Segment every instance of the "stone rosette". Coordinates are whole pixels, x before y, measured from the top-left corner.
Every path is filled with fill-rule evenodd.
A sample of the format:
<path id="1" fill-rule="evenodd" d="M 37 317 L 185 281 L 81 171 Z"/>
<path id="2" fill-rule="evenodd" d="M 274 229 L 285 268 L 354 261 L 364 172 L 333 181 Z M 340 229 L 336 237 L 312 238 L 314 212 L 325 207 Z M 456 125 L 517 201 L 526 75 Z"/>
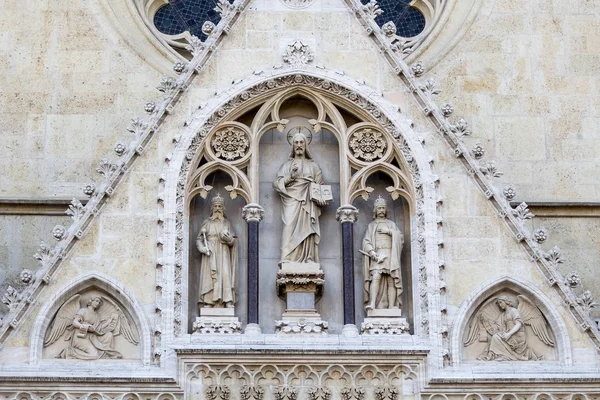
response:
<path id="1" fill-rule="evenodd" d="M 349 145 L 355 158 L 368 162 L 377 160 L 383 157 L 387 148 L 387 142 L 382 132 L 371 128 L 364 128 L 353 132 L 350 138 Z"/>
<path id="2" fill-rule="evenodd" d="M 241 129 L 234 127 L 228 127 L 215 133 L 211 141 L 211 145 L 216 157 L 229 161 L 239 159 L 245 156 L 249 149 L 250 141 L 246 133 Z"/>

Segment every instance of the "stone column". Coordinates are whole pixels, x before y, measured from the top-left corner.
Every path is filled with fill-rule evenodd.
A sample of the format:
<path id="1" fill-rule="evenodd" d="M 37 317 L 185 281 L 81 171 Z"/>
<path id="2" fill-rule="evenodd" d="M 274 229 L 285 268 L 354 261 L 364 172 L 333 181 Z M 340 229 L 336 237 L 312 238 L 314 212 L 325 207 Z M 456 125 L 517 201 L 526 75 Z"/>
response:
<path id="1" fill-rule="evenodd" d="M 244 332 L 247 334 L 261 334 L 259 323 L 259 224 L 264 215 L 264 209 L 258 204 L 254 203 L 250 203 L 243 207 L 243 217 L 248 225 L 248 249 L 247 262 L 248 266 L 247 271 L 247 313 L 248 323 Z"/>
<path id="2" fill-rule="evenodd" d="M 353 337 L 358 336 L 358 330 L 355 321 L 354 272 L 353 226 L 358 216 L 358 209 L 351 205 L 344 205 L 339 207 L 336 213 L 336 219 L 342 224 L 342 250 L 343 272 L 343 286 L 344 308 L 344 326 L 342 332 L 342 336 Z"/>

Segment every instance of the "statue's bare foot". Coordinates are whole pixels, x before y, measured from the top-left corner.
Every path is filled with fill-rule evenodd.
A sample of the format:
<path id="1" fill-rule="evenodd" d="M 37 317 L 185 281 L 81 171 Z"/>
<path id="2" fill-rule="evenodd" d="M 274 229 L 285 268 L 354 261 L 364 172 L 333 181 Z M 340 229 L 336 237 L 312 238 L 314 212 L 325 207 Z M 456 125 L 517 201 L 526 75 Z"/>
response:
<path id="1" fill-rule="evenodd" d="M 233 308 L 234 306 L 232 302 L 227 302 L 226 304 L 226 308 Z"/>
<path id="2" fill-rule="evenodd" d="M 372 305 L 367 305 L 366 308 L 367 311 L 375 309 L 374 308 L 374 306 Z"/>

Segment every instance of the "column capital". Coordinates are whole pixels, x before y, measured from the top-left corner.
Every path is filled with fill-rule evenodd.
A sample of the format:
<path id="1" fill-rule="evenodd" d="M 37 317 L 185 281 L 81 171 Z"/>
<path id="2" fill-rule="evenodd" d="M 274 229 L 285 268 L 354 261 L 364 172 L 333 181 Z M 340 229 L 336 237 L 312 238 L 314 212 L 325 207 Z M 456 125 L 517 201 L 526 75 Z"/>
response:
<path id="1" fill-rule="evenodd" d="M 337 210 L 336 215 L 336 219 L 341 223 L 349 222 L 352 223 L 356 222 L 359 212 L 357 208 L 350 204 L 341 206 Z"/>
<path id="2" fill-rule="evenodd" d="M 246 222 L 250 222 L 254 221 L 259 222 L 261 221 L 264 215 L 264 210 L 259 204 L 255 203 L 250 203 L 244 206 L 242 211 L 242 215 Z"/>

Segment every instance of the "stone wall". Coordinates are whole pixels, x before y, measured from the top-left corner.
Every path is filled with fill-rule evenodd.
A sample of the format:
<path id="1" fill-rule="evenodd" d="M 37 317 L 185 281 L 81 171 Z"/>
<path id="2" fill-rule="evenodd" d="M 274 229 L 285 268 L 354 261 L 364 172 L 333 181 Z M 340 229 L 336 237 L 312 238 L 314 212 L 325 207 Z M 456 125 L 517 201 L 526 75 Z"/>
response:
<path id="1" fill-rule="evenodd" d="M 138 161 L 134 165 L 98 217 L 33 305 L 23 324 L 5 344 L 0 356 L 2 363 L 26 362 L 29 357 L 30 333 L 41 306 L 72 281 L 91 272 L 106 274 L 129 289 L 145 312 L 149 325 L 155 324 L 159 181 L 175 139 L 192 113 L 217 92 L 227 91 L 232 82 L 282 63 L 281 52 L 292 40 L 300 38 L 315 51 L 314 63 L 341 72 L 380 92 L 415 122 L 416 129 L 423 137 L 440 180 L 442 249 L 445 267 L 446 310 L 450 332 L 466 299 L 488 283 L 509 276 L 537 288 L 565 321 L 565 333 L 572 341 L 574 363 L 581 366 L 596 366 L 597 356 L 588 337 L 581 332 L 560 299 L 535 268 L 525 251 L 515 242 L 479 190 L 412 101 L 409 94 L 342 1 L 321 1 L 303 11 L 289 11 L 274 0 L 253 2 L 198 77 Z M 474 134 L 464 140 L 471 146 L 480 141 L 504 175 L 497 180 L 499 189 L 507 182 L 517 186 L 517 200 L 595 201 L 600 187 L 596 173 L 598 169 L 597 49 L 598 17 L 591 14 L 592 3 L 527 3 L 482 1 L 473 25 L 450 53 L 436 62 L 429 75 L 435 75 L 444 92 L 439 98 L 453 103 L 456 113 L 469 121 Z M 94 170 L 102 157 L 111 154 L 116 140 L 130 141 L 125 129 L 131 117 L 142 113 L 144 102 L 157 96 L 153 90 L 161 76 L 124 42 L 97 5 L 68 2 L 58 4 L 4 1 L 0 23 L 4 45 L 0 60 L 4 78 L 0 98 L 5 123 L 2 137 L 0 197 L 79 197 L 82 186 L 98 178 Z M 560 244 L 572 261 L 559 267 L 565 272 L 578 269 L 590 290 L 600 295 L 600 282 L 594 273 L 598 244 L 589 233 L 597 224 L 595 219 L 585 219 L 585 229 L 575 220 L 550 219 L 534 221 L 550 230 L 550 243 Z M 11 266 L 8 276 L 24 263 L 31 236 L 6 240 Z M 328 294 L 322 301 L 334 301 L 340 282 L 327 287 Z M 38 222 L 47 238 L 55 218 Z M 6 231 L 16 231 L 20 223 L 4 216 Z M 274 287 L 273 277 L 265 274 L 264 294 Z M 267 318 L 261 322 L 265 331 L 272 329 Z M 359 217 L 362 225 L 370 216 L 363 212 Z M 279 300 L 269 291 L 271 301 Z"/>

